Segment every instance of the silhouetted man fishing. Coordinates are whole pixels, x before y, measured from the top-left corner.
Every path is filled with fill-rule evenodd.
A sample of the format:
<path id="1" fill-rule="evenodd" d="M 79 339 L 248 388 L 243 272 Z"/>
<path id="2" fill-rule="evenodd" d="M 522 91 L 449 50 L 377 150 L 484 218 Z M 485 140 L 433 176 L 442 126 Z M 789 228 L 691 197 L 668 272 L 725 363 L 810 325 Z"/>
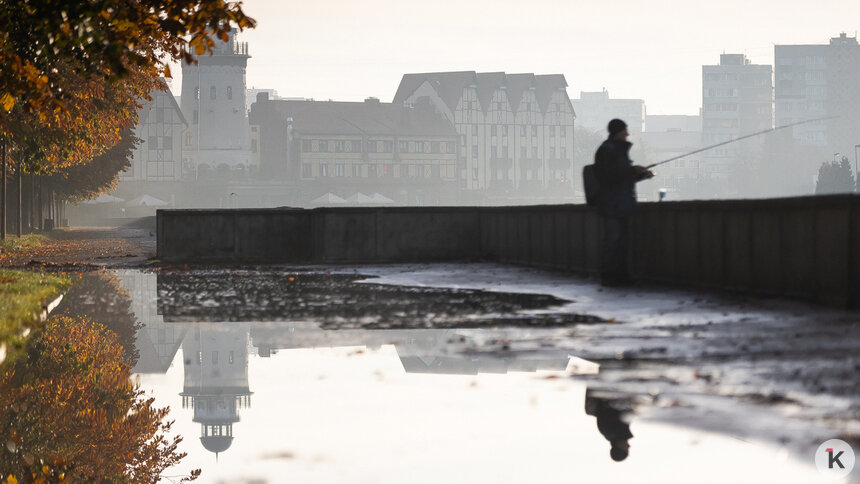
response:
<path id="1" fill-rule="evenodd" d="M 629 151 L 633 144 L 626 140 L 629 136 L 626 123 L 619 119 L 612 119 L 608 125 L 609 138 L 601 144 L 595 154 L 594 172 L 600 185 L 597 203 L 602 222 L 601 283 L 605 286 L 619 286 L 631 284 L 633 280 L 629 272 L 627 255 L 629 246 L 630 221 L 633 215 L 636 202 L 635 183 L 655 176 L 647 167 L 635 165 L 629 157 Z"/>

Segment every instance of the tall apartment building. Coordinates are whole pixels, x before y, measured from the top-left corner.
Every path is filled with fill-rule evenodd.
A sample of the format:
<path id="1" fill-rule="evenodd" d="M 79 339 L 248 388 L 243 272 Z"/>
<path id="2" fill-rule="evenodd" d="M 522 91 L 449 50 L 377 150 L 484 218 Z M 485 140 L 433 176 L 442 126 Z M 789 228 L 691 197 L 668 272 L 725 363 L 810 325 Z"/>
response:
<path id="1" fill-rule="evenodd" d="M 394 98 L 393 103 L 410 105 L 428 103 L 455 127 L 458 136 L 459 164 L 456 175 L 465 201 L 470 201 L 470 194 L 511 198 L 518 196 L 535 197 L 552 196 L 560 198 L 573 196 L 573 180 L 579 177 L 573 174 L 574 110 L 566 91 L 567 83 L 563 75 L 506 74 L 502 72 L 488 73 L 456 72 L 404 74 Z"/>
<path id="2" fill-rule="evenodd" d="M 752 64 L 744 54 L 721 54 L 719 65 L 706 65 L 702 67 L 702 145 L 707 146 L 734 139 L 747 134 L 772 128 L 774 120 L 773 95 L 773 66 Z M 732 188 L 726 183 L 736 163 L 751 163 L 763 139 L 757 138 L 703 152 L 701 174 L 703 178 L 712 182 L 710 192 L 703 195 L 732 195 Z"/>
<path id="3" fill-rule="evenodd" d="M 853 153 L 853 147 L 860 143 L 860 56 L 860 47 L 856 37 L 849 37 L 843 33 L 838 37 L 832 38 L 828 44 L 814 45 L 776 45 L 774 50 L 775 58 L 775 81 L 776 123 L 780 125 L 811 119 L 826 117 L 830 119 L 800 125 L 792 128 L 794 138 L 804 144 L 819 147 L 826 158 L 836 153 L 849 156 Z"/>
<path id="4" fill-rule="evenodd" d="M 672 115 L 647 115 L 645 122 L 645 130 L 642 134 L 642 140 L 647 150 L 647 163 L 655 163 L 677 157 L 701 148 L 702 136 L 702 116 Z M 681 200 L 699 198 L 701 161 L 702 153 L 698 153 L 672 161 L 656 168 L 658 187 L 668 189 L 668 200 Z"/>
<path id="5" fill-rule="evenodd" d="M 610 98 L 608 90 L 604 90 L 597 92 L 580 92 L 580 98 L 572 100 L 573 107 L 577 115 L 577 125 L 601 133 L 605 133 L 609 121 L 614 118 L 623 119 L 627 124 L 631 135 L 634 139 L 645 130 L 644 124 L 646 119 L 646 107 L 643 99 L 616 99 Z"/>

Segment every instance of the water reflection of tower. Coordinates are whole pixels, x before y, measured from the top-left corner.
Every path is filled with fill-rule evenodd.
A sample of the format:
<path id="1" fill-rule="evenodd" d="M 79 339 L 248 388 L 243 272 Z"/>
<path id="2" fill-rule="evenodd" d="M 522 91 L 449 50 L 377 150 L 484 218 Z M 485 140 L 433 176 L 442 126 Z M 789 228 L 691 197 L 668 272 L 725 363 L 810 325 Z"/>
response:
<path id="1" fill-rule="evenodd" d="M 250 394 L 248 380 L 248 325 L 240 323 L 196 324 L 190 328 L 182 345 L 185 369 L 184 373 L 183 408 L 192 407 L 194 412 L 193 421 L 201 424 L 201 442 L 206 449 L 217 454 L 228 449 L 233 441 L 233 423 L 239 422 L 239 408 L 250 407 Z"/>

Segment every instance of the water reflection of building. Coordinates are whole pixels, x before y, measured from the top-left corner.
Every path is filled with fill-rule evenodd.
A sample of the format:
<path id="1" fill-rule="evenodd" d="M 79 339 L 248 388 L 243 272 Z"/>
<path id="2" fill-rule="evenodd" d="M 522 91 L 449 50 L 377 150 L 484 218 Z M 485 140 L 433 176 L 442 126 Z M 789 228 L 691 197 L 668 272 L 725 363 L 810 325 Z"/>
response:
<path id="1" fill-rule="evenodd" d="M 193 325 L 182 344 L 184 360 L 183 408 L 192 407 L 194 414 L 193 421 L 201 424 L 201 442 L 206 449 L 217 454 L 228 449 L 233 441 L 233 424 L 239 421 L 239 408 L 250 407 L 250 394 L 248 379 L 248 325 L 243 323 L 203 324 Z"/>
<path id="2" fill-rule="evenodd" d="M 139 374 L 163 374 L 169 369 L 186 334 L 187 328 L 186 324 L 165 323 L 162 315 L 158 314 L 156 289 L 157 283 L 155 274 L 132 270 L 120 270 L 116 273 L 120 281 L 120 286 L 128 292 L 131 298 L 131 309 L 136 321 L 140 322 L 142 326 L 136 333 L 135 345 L 139 353 L 137 362 L 132 370 Z"/>
<path id="3" fill-rule="evenodd" d="M 135 369 L 136 373 L 165 373 L 181 344 L 184 359 L 183 407 L 193 409 L 193 421 L 201 424 L 201 443 L 207 449 L 217 454 L 230 448 L 233 440 L 233 424 L 240 421 L 240 409 L 250 407 L 250 393 L 248 375 L 248 353 L 256 347 L 257 355 L 265 358 L 282 349 L 321 348 L 362 346 L 373 349 L 386 345 L 393 345 L 406 372 L 472 375 L 480 373 L 505 373 L 511 371 L 565 370 L 570 359 L 565 350 L 502 354 L 469 352 L 467 348 L 477 346 L 474 339 L 503 339 L 503 331 L 470 329 L 348 330 L 324 330 L 315 322 L 256 321 L 252 322 L 201 322 L 213 319 L 211 308 L 187 314 L 190 308 L 184 306 L 181 312 L 170 306 L 169 299 L 158 302 L 158 291 L 172 292 L 180 289 L 164 281 L 157 283 L 155 274 L 130 271 L 119 276 L 133 298 L 132 310 L 145 327 L 138 334 L 137 344 L 141 353 L 141 361 Z M 196 298 L 171 298 L 175 301 L 200 300 Z"/>

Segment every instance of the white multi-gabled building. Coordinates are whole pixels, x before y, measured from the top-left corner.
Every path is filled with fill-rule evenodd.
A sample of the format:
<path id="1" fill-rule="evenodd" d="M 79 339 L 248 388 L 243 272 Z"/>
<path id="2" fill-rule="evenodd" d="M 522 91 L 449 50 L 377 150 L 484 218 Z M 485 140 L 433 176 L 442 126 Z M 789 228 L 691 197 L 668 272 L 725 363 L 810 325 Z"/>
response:
<path id="1" fill-rule="evenodd" d="M 573 196 L 573 132 L 575 113 L 566 91 L 567 83 L 563 75 L 506 74 L 502 72 L 489 73 L 455 72 L 404 74 L 393 103 L 413 104 L 428 103 L 453 124 L 459 136 L 459 155 L 458 178 L 462 194 L 472 193 L 493 196 L 547 196 L 561 198 Z"/>

